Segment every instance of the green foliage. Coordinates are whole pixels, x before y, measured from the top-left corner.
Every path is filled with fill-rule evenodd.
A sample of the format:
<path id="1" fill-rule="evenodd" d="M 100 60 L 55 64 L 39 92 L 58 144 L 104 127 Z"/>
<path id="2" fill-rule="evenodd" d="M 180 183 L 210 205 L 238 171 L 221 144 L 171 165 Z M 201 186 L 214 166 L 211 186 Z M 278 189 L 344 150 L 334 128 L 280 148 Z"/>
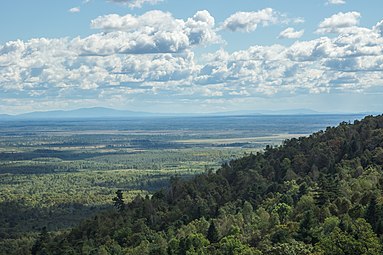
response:
<path id="1" fill-rule="evenodd" d="M 280 203 L 276 204 L 273 210 L 278 216 L 279 217 L 279 221 L 283 224 L 285 223 L 288 217 L 291 212 L 291 206 L 285 203 Z"/>
<path id="2" fill-rule="evenodd" d="M 294 240 L 290 241 L 292 242 L 284 243 L 279 243 L 270 248 L 271 249 L 267 251 L 267 254 L 272 255 L 312 255 L 314 250 L 312 246 L 304 243 L 302 242 L 298 242 Z"/>
<path id="3" fill-rule="evenodd" d="M 207 248 L 210 243 L 209 242 L 202 234 L 198 233 L 199 234 L 191 234 L 186 237 L 180 239 L 179 243 L 179 247 L 178 250 L 179 254 L 191 255 L 194 254 L 207 254 Z"/>
<path id="4" fill-rule="evenodd" d="M 125 204 L 133 199 L 139 194 L 143 196 L 165 187 L 169 184 L 169 178 L 174 175 L 178 175 L 182 178 L 189 178 L 197 173 L 203 172 L 205 165 L 219 165 L 220 161 L 242 152 L 241 149 L 230 149 L 220 148 L 216 150 L 197 149 L 171 150 L 159 151 L 155 150 L 136 153 L 128 152 L 105 158 L 95 154 L 95 158 L 62 160 L 50 158 L 39 158 L 31 160 L 15 161 L 10 161 L 0 158 L 0 171 L 11 172 L 12 174 L 0 174 L 0 248 L 0 253 L 15 254 L 28 254 L 41 227 L 46 226 L 48 230 L 58 233 L 62 230 L 77 225 L 80 221 L 112 207 L 111 199 L 117 189 L 129 190 L 124 196 Z M 132 163 L 136 167 L 140 166 L 140 169 L 133 169 L 127 162 Z M 162 167 L 152 167 L 155 162 L 160 162 Z M 209 206 L 202 200 L 204 210 Z"/>
<path id="5" fill-rule="evenodd" d="M 250 247 L 246 244 L 244 244 L 235 236 L 230 235 L 225 237 L 220 240 L 218 248 L 219 254 L 228 255 L 242 255 L 240 254 L 249 255 L 254 255 L 259 253 L 254 249 Z"/>
<path id="6" fill-rule="evenodd" d="M 317 245 L 320 251 L 323 251 L 325 255 L 376 255 L 381 254 L 382 250 L 382 245 L 376 235 L 372 230 L 371 226 L 363 219 L 358 218 L 355 222 L 347 231 L 342 231 L 339 227 L 335 227 L 331 233 L 327 235 L 324 235 Z"/>
<path id="7" fill-rule="evenodd" d="M 169 186 L 146 197 L 139 195 L 125 204 L 127 209 L 119 211 L 109 210 L 85 221 L 68 232 L 52 236 L 41 235 L 37 240 L 34 249 L 36 253 L 45 251 L 49 254 L 80 254 L 83 250 L 107 254 L 229 254 L 336 255 L 353 255 L 382 254 L 383 206 L 383 173 L 380 158 L 383 145 L 383 116 L 368 116 L 364 120 L 353 123 L 341 123 L 337 128 L 329 127 L 324 131 L 315 133 L 310 136 L 285 141 L 282 146 L 273 147 L 268 146 L 263 153 L 250 154 L 244 157 L 225 163 L 216 172 L 209 171 L 187 179 L 176 177 L 171 178 Z M 117 194 L 117 201 L 123 197 Z"/>

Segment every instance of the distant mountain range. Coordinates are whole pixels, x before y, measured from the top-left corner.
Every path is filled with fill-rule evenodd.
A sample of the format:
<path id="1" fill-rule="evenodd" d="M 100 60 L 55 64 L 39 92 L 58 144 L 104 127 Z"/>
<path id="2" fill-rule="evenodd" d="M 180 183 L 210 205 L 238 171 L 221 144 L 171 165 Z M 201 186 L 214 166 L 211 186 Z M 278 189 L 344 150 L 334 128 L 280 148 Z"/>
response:
<path id="1" fill-rule="evenodd" d="M 304 115 L 327 114 L 307 109 L 299 109 L 277 110 L 278 111 L 270 110 L 264 110 L 254 111 L 250 110 L 208 113 L 170 113 L 158 113 L 140 112 L 124 110 L 119 110 L 101 107 L 94 107 L 92 108 L 83 108 L 72 110 L 39 111 L 15 115 L 4 114 L 0 114 L 0 120 L 10 120 L 17 119 L 15 120 L 25 119 L 29 120 L 34 119 L 80 119 L 113 118 L 141 117 L 180 116 L 225 116 L 248 115 Z"/>
<path id="2" fill-rule="evenodd" d="M 155 114 L 143 112 L 138 112 L 123 110 L 118 110 L 109 108 L 99 107 L 95 107 L 91 108 L 83 108 L 72 110 L 68 110 L 40 111 L 32 112 L 21 114 L 16 115 L 0 114 L 0 119 L 70 119 L 87 118 L 91 119 L 96 118 L 112 118 L 135 117 L 154 116 Z"/>

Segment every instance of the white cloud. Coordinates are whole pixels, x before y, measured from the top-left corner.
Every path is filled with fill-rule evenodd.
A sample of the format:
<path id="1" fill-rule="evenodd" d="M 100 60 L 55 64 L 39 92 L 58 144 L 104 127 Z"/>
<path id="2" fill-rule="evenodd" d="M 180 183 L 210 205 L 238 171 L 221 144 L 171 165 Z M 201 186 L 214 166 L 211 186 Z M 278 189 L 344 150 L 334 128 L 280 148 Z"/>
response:
<path id="1" fill-rule="evenodd" d="M 93 97 L 100 93 L 107 91 L 114 91 L 116 87 L 124 87 L 128 86 L 129 94 L 146 92 L 150 94 L 153 86 L 144 88 L 132 86 L 137 84 L 156 82 L 169 86 L 172 81 L 189 80 L 196 67 L 193 53 L 189 51 L 175 54 L 165 54 L 125 55 L 115 54 L 103 56 L 82 56 L 76 46 L 78 39 L 71 40 L 65 39 L 42 39 L 33 39 L 26 42 L 19 41 L 9 42 L 0 47 L 0 91 L 9 93 L 13 91 L 28 97 L 40 97 L 49 96 L 74 98 L 77 94 L 80 98 L 84 93 L 80 91 L 88 90 L 87 95 Z M 130 89 L 128 84 L 133 84 Z"/>
<path id="2" fill-rule="evenodd" d="M 290 27 L 284 30 L 279 34 L 278 38 L 285 39 L 285 38 L 290 39 L 296 39 L 302 37 L 304 33 L 304 30 L 301 30 L 297 31 L 293 28 Z"/>
<path id="3" fill-rule="evenodd" d="M 344 92 L 354 92 L 359 93 L 374 88 L 383 87 L 383 40 L 374 30 L 359 27 L 351 33 L 342 34 L 335 38 L 322 37 L 314 40 L 297 42 L 288 47 L 279 45 L 267 46 L 257 46 L 251 47 L 247 50 L 239 51 L 230 54 L 222 50 L 208 56 L 207 63 L 196 77 L 195 82 L 201 84 L 224 84 L 227 91 L 223 93 L 227 97 L 247 93 L 251 95 L 294 94 Z"/>
<path id="4" fill-rule="evenodd" d="M 383 20 L 379 22 L 373 27 L 373 30 L 382 36 L 383 36 Z"/>
<path id="5" fill-rule="evenodd" d="M 150 4 L 153 5 L 163 1 L 164 0 L 109 0 L 112 2 L 124 4 L 130 7 L 131 8 L 140 8 L 144 5 L 146 4 Z"/>
<path id="6" fill-rule="evenodd" d="M 330 17 L 325 19 L 320 23 L 318 28 L 316 32 L 321 34 L 328 33 L 340 33 L 345 29 L 356 26 L 359 24 L 359 20 L 361 16 L 359 12 L 348 12 L 346 13 L 340 12 L 336 14 L 335 14 Z"/>
<path id="7" fill-rule="evenodd" d="M 346 1 L 344 0 L 328 0 L 327 3 L 328 4 L 338 5 L 342 4 L 346 4 Z"/>
<path id="8" fill-rule="evenodd" d="M 280 22 L 280 14 L 271 8 L 267 8 L 256 12 L 238 12 L 232 15 L 223 22 L 223 28 L 228 29 L 232 31 L 236 31 L 251 32 L 256 30 L 259 25 L 266 26 L 271 24 L 275 24 Z"/>
<path id="9" fill-rule="evenodd" d="M 122 31 L 133 32 L 138 29 L 147 29 L 149 33 L 154 30 L 157 31 L 160 29 L 170 31 L 177 29 L 179 26 L 179 22 L 183 21 L 174 19 L 170 13 L 157 10 L 147 12 L 140 16 L 137 16 L 129 14 L 122 16 L 115 14 L 111 14 L 103 16 L 100 16 L 95 19 L 91 21 L 91 27 L 95 29 L 100 29 L 106 31 Z M 163 25 L 158 23 L 162 21 Z"/>
<path id="10" fill-rule="evenodd" d="M 185 23 L 185 27 L 184 30 L 188 36 L 189 40 L 192 45 L 196 44 L 213 43 L 220 41 L 220 38 L 216 34 L 214 30 L 215 22 L 214 18 L 210 14 L 208 11 L 204 10 L 202 11 L 198 11 L 193 17 L 188 19 Z"/>
<path id="11" fill-rule="evenodd" d="M 299 17 L 297 18 L 291 19 L 292 23 L 299 24 L 305 23 L 305 19 L 301 17 Z"/>
<path id="12" fill-rule="evenodd" d="M 234 32 L 238 31 L 245 32 L 252 32 L 256 30 L 260 25 L 265 27 L 270 25 L 283 23 L 284 24 L 294 23 L 297 24 L 305 22 L 304 18 L 300 17 L 296 18 L 288 18 L 287 15 L 274 10 L 271 8 L 266 8 L 261 10 L 252 12 L 237 12 L 233 14 L 224 21 L 220 29 L 226 29 L 230 30 Z"/>
<path id="13" fill-rule="evenodd" d="M 103 16 L 97 18 L 91 22 L 92 28 L 104 30 L 106 33 L 95 34 L 84 39 L 80 39 L 79 43 L 82 47 L 84 54 L 97 55 L 105 55 L 117 53 L 127 54 L 128 53 L 170 53 L 181 52 L 195 45 L 204 45 L 218 42 L 221 40 L 214 30 L 214 18 L 210 15 L 208 11 L 199 11 L 192 17 L 186 20 L 176 19 L 169 13 L 156 10 L 157 11 L 150 11 L 140 16 L 127 15 L 121 16 L 115 14 Z"/>
<path id="14" fill-rule="evenodd" d="M 137 16 L 128 15 L 124 16 L 110 15 L 97 18 L 92 23 L 92 27 L 103 31 L 84 38 L 33 39 L 26 41 L 13 41 L 0 45 L 0 95 L 6 94 L 8 99 L 19 98 L 46 100 L 88 100 L 105 100 L 119 98 L 120 101 L 138 98 L 145 100 L 192 100 L 196 98 L 233 99 L 240 97 L 266 97 L 276 94 L 284 95 L 297 94 L 343 92 L 341 91 L 362 92 L 383 87 L 383 52 L 382 21 L 371 29 L 352 26 L 342 28 L 351 30 L 346 33 L 341 33 L 333 38 L 323 37 L 307 41 L 298 41 L 289 46 L 278 45 L 264 46 L 255 45 L 245 50 L 229 52 L 222 49 L 209 54 L 204 54 L 204 61 L 199 61 L 193 55 L 194 46 L 215 42 L 219 36 L 215 33 L 214 18 L 206 11 L 197 12 L 194 16 L 184 20 L 174 18 L 171 14 L 157 11 Z M 293 34 L 298 32 L 288 28 L 284 34 Z"/>
<path id="15" fill-rule="evenodd" d="M 68 10 L 68 11 L 72 13 L 77 13 L 81 11 L 80 8 L 81 7 L 74 7 Z"/>

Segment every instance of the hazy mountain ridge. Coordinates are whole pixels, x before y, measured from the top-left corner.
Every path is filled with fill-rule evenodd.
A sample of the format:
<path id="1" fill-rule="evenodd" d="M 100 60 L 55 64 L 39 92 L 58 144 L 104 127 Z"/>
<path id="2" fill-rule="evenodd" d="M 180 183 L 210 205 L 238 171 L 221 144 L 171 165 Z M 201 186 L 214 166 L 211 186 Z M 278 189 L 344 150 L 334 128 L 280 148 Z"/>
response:
<path id="1" fill-rule="evenodd" d="M 163 113 L 141 112 L 125 110 L 120 110 L 102 107 L 93 107 L 91 108 L 81 108 L 73 110 L 64 110 L 42 111 L 29 112 L 27 113 L 13 115 L 7 114 L 0 114 L 0 119 L 5 120 L 22 120 L 45 119 L 77 119 L 82 118 L 86 119 L 97 118 L 117 118 L 140 117 L 166 117 L 189 116 L 187 117 L 196 116 L 224 116 L 247 115 L 306 115 L 329 114 L 350 114 L 348 113 L 325 113 L 316 111 L 309 109 L 297 109 L 275 110 L 246 110 L 222 112 L 204 113 Z"/>
<path id="2" fill-rule="evenodd" d="M 109 118 L 117 117 L 121 117 L 144 116 L 148 116 L 152 114 L 144 112 L 138 112 L 123 110 L 118 110 L 109 108 L 99 107 L 94 107 L 92 108 L 83 108 L 72 110 L 68 110 L 40 111 L 32 112 L 16 115 L 5 115 L 6 118 L 23 119 L 52 119 L 67 118 L 65 119 L 72 118 L 90 118 L 111 117 Z"/>

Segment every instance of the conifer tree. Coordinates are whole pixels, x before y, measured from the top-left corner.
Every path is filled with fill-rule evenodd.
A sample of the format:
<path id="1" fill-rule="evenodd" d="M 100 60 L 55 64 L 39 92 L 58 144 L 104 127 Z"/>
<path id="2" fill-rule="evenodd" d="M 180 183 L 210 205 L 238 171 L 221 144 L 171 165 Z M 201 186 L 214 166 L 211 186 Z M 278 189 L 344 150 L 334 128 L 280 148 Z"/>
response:
<path id="1" fill-rule="evenodd" d="M 123 194 L 121 190 L 117 190 L 116 195 L 117 196 L 113 198 L 114 204 L 114 205 L 119 212 L 122 212 L 125 208 L 125 203 L 123 199 Z"/>
<path id="2" fill-rule="evenodd" d="M 213 220 L 210 224 L 207 234 L 207 239 L 212 243 L 217 243 L 219 240 L 219 234 L 217 229 L 214 223 L 214 222 Z"/>

